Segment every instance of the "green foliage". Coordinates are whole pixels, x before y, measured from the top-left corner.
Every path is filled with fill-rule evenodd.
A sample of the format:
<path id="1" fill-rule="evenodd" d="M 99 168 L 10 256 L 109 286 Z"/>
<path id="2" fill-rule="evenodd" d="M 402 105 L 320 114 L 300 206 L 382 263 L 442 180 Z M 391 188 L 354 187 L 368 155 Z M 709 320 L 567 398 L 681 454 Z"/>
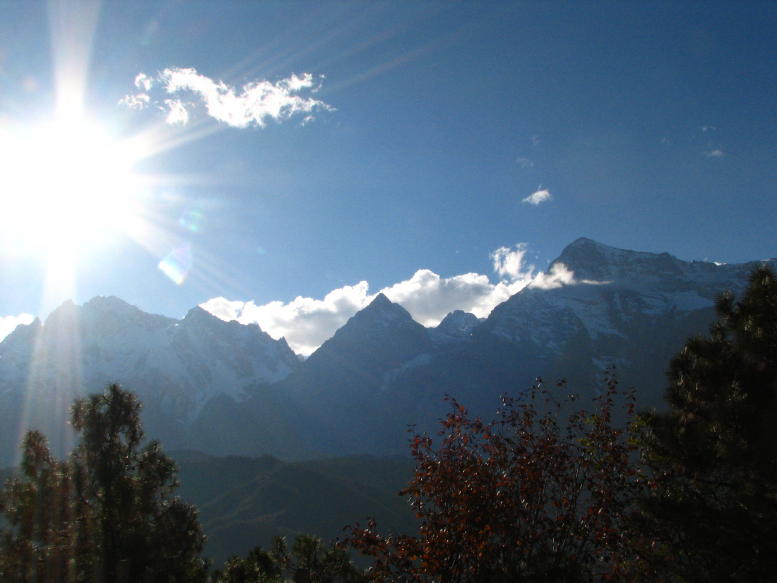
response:
<path id="1" fill-rule="evenodd" d="M 752 581 L 773 580 L 777 563 L 777 373 L 777 279 L 772 271 L 761 267 L 750 276 L 749 286 L 739 302 L 729 294 L 721 297 L 717 305 L 718 319 L 706 337 L 692 338 L 670 364 L 668 397 L 670 413 L 645 415 L 642 439 L 645 459 L 653 467 L 655 477 L 650 495 L 645 498 L 640 528 L 650 546 L 642 550 L 642 561 L 648 578 L 687 581 L 727 580 Z"/>
<path id="2" fill-rule="evenodd" d="M 319 538 L 306 535 L 299 535 L 289 551 L 285 538 L 277 537 L 273 540 L 272 550 L 266 551 L 256 546 L 245 558 L 233 557 L 226 562 L 223 569 L 214 573 L 214 583 L 283 583 L 289 581 L 296 583 L 357 583 L 365 580 L 363 574 L 351 563 L 347 554 L 343 549 L 336 546 L 325 547 Z"/>
<path id="3" fill-rule="evenodd" d="M 28 582 L 193 582 L 205 580 L 206 566 L 200 555 L 204 541 L 194 508 L 173 497 L 177 485 L 175 464 L 161 451 L 158 442 L 153 441 L 144 446 L 139 416 L 140 405 L 136 398 L 116 385 L 110 385 L 104 393 L 77 400 L 72 409 L 71 423 L 82 438 L 67 460 L 59 461 L 50 455 L 44 435 L 31 431 L 24 440 L 21 476 L 10 480 L 0 495 L 0 510 L 7 521 L 0 540 L 0 581 Z"/>
<path id="4" fill-rule="evenodd" d="M 631 459 L 634 450 L 625 431 L 612 422 L 618 396 L 615 382 L 611 379 L 594 412 L 577 411 L 564 419 L 561 403 L 535 404 L 536 398 L 549 393 L 538 383 L 525 400 L 505 398 L 500 417 L 488 423 L 469 416 L 465 408 L 452 400 L 452 410 L 442 422 L 441 441 L 437 447 L 428 435 L 416 435 L 410 444 L 417 472 L 405 492 L 419 520 L 418 536 L 386 536 L 379 533 L 373 520 L 367 527 L 350 526 L 348 544 L 374 560 L 369 573 L 374 581 L 453 582 L 490 581 L 589 581 L 620 577 L 630 537 L 626 516 L 639 484 L 639 474 Z M 633 413 L 633 400 L 625 399 L 626 417 Z"/>
<path id="5" fill-rule="evenodd" d="M 60 502 L 69 498 L 72 487 L 72 480 L 66 464 L 53 459 L 49 452 L 45 437 L 38 432 L 31 431 L 25 437 L 23 444 L 24 457 L 21 466 L 21 478 L 10 480 L 0 498 L 0 509 L 5 520 L 5 526 L 0 535 L 0 581 L 18 581 L 65 580 L 70 571 L 69 530 L 62 527 L 75 523 L 74 508 Z"/>

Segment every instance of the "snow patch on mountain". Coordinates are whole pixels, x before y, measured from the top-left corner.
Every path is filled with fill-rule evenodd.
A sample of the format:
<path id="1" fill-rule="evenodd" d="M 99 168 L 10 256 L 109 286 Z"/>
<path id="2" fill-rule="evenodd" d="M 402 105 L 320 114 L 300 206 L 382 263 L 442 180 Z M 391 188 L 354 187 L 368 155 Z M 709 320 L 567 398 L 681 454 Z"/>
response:
<path id="1" fill-rule="evenodd" d="M 182 418 L 193 418 L 207 401 L 221 393 L 238 400 L 244 398 L 246 387 L 282 380 L 298 366 L 297 358 L 284 341 L 274 341 L 256 325 L 242 325 L 236 322 L 224 322 L 199 307 L 192 309 L 182 321 L 147 313 L 115 297 L 96 297 L 80 307 L 68 301 L 51 313 L 43 325 L 38 321 L 29 326 L 20 326 L 0 344 L 0 388 L 5 391 L 23 391 L 32 389 L 43 395 L 62 390 L 78 394 L 102 389 L 107 383 L 118 382 L 143 396 L 148 395 L 172 409 Z M 63 378 L 72 386 L 63 387 Z"/>
<path id="2" fill-rule="evenodd" d="M 666 253 L 657 254 L 613 248 L 586 238 L 580 238 L 567 246 L 549 268 L 549 273 L 561 273 L 565 276 L 556 280 L 562 284 L 545 287 L 530 285 L 496 308 L 483 326 L 489 332 L 512 342 L 533 344 L 540 352 L 548 354 L 559 352 L 571 337 L 584 330 L 593 340 L 603 336 L 627 337 L 630 323 L 644 318 L 667 317 L 712 307 L 718 294 L 725 290 L 739 291 L 744 287 L 748 275 L 757 264 L 721 265 L 701 261 L 685 262 Z"/>

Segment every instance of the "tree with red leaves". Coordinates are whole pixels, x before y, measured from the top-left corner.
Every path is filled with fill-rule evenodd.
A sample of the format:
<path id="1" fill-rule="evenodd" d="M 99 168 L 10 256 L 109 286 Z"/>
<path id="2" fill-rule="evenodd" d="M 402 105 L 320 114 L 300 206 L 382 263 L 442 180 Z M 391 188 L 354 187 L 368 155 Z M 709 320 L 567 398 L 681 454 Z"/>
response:
<path id="1" fill-rule="evenodd" d="M 540 380 L 520 399 L 505 397 L 495 420 L 487 423 L 468 414 L 467 409 L 449 397 L 452 410 L 443 420 L 438 447 L 430 435 L 414 435 L 410 447 L 418 466 L 408 487 L 404 491 L 419 520 L 418 535 L 385 536 L 379 533 L 373 520 L 365 527 L 351 526 L 345 543 L 373 559 L 369 574 L 373 581 L 421 582 L 586 581 L 624 579 L 630 538 L 627 518 L 642 482 L 629 432 L 624 429 L 634 416 L 634 392 L 619 396 L 615 380 L 610 376 L 603 394 L 594 400 L 594 413 L 578 410 L 568 414 L 573 397 L 558 401 Z M 624 419 L 619 427 L 614 418 Z M 556 389 L 566 390 L 562 382 Z"/>

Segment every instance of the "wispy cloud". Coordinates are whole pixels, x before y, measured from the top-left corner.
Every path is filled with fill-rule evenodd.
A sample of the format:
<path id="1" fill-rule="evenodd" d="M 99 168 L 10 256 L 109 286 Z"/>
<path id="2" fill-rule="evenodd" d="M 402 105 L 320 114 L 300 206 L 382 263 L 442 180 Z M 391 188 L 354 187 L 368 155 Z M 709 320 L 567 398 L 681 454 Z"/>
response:
<path id="1" fill-rule="evenodd" d="M 516 281 L 522 279 L 530 281 L 532 276 L 533 266 L 527 266 L 525 259 L 527 251 L 527 243 L 517 243 L 514 248 L 505 247 L 501 247 L 491 252 L 490 256 L 494 272 L 503 279 L 507 279 L 511 281 Z"/>
<path id="2" fill-rule="evenodd" d="M 142 110 L 148 107 L 150 103 L 150 96 L 145 93 L 138 93 L 124 96 L 118 103 L 132 110 Z"/>
<path id="3" fill-rule="evenodd" d="M 526 243 L 518 243 L 513 248 L 501 247 L 490 253 L 494 272 L 502 278 L 500 282 L 510 293 L 508 297 L 526 287 L 545 289 L 551 289 L 563 286 L 578 283 L 573 272 L 561 263 L 555 263 L 548 272 L 537 271 L 536 266 L 527 262 L 526 257 L 528 248 Z M 581 283 L 597 283 L 585 280 Z"/>
<path id="4" fill-rule="evenodd" d="M 552 200 L 552 195 L 548 189 L 541 189 L 536 191 L 530 195 L 522 199 L 522 202 L 536 206 L 542 203 Z"/>
<path id="5" fill-rule="evenodd" d="M 535 266 L 526 262 L 527 245 L 522 243 L 511 247 L 501 247 L 490 254 L 494 271 L 499 279 L 495 284 L 487 275 L 474 273 L 443 277 L 429 269 L 419 269 L 409 278 L 379 290 L 393 301 L 402 305 L 416 321 L 426 326 L 435 326 L 450 312 L 458 309 L 473 313 L 479 317 L 487 317 L 494 307 L 528 286 L 546 289 L 575 283 L 574 274 L 562 265 L 557 265 L 549 272 L 537 272 Z M 342 287 L 331 291 L 322 299 L 299 297 L 287 303 L 276 301 L 258 305 L 251 301 L 235 301 L 218 296 L 200 305 L 223 320 L 235 320 L 245 324 L 256 323 L 265 331 L 275 338 L 285 337 L 292 349 L 299 354 L 309 355 L 359 310 L 367 306 L 377 294 L 370 292 L 368 282 L 362 281 L 355 285 Z"/>
<path id="6" fill-rule="evenodd" d="M 134 83 L 135 87 L 142 90 L 142 91 L 149 92 L 153 85 L 153 79 L 144 73 L 139 73 L 135 78 Z"/>
<path id="7" fill-rule="evenodd" d="M 134 110 L 142 110 L 148 107 L 151 102 L 151 97 L 148 93 L 153 86 L 153 79 L 143 73 L 139 73 L 134 80 L 134 87 L 140 91 L 125 96 L 119 100 L 119 104 Z"/>
<path id="8" fill-rule="evenodd" d="M 709 150 L 704 152 L 704 155 L 709 158 L 721 158 L 725 156 L 725 152 L 723 150 L 719 149 L 712 149 L 714 150 Z"/>
<path id="9" fill-rule="evenodd" d="M 311 96 L 320 89 L 324 76 L 315 78 L 311 73 L 295 74 L 278 81 L 258 80 L 246 83 L 239 89 L 201 74 L 195 68 L 166 68 L 154 77 L 139 72 L 133 83 L 138 91 L 122 98 L 119 103 L 131 109 L 138 110 L 153 106 L 166 113 L 166 123 L 173 125 L 184 125 L 189 122 L 192 111 L 202 105 L 208 116 L 231 127 L 244 128 L 252 126 L 263 127 L 271 120 L 282 121 L 301 114 L 304 123 L 308 123 L 317 111 L 333 111 L 333 106 Z"/>
<path id="10" fill-rule="evenodd" d="M 535 166 L 535 164 L 531 159 L 524 157 L 519 157 L 517 158 L 516 159 L 516 164 L 522 168 L 530 168 Z"/>
<path id="11" fill-rule="evenodd" d="M 26 313 L 24 313 L 17 315 L 0 316 L 0 342 L 8 335 L 15 330 L 18 325 L 28 325 L 34 321 L 34 316 Z"/>

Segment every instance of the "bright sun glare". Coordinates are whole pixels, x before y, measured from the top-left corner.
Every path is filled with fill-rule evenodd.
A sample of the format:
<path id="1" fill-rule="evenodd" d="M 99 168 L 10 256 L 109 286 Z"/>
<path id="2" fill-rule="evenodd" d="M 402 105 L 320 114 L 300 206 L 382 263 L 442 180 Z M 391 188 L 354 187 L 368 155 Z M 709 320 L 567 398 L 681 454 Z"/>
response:
<path id="1" fill-rule="evenodd" d="M 142 155 L 129 140 L 116 139 L 109 134 L 105 127 L 82 115 L 58 116 L 49 122 L 18 129 L 0 129 L 0 157 L 5 168 L 0 177 L 0 195 L 3 211 L 0 220 L 0 236 L 15 252 L 32 253 L 49 259 L 62 254 L 79 255 L 87 252 L 113 234 L 128 232 L 137 215 L 138 178 L 132 168 Z"/>

